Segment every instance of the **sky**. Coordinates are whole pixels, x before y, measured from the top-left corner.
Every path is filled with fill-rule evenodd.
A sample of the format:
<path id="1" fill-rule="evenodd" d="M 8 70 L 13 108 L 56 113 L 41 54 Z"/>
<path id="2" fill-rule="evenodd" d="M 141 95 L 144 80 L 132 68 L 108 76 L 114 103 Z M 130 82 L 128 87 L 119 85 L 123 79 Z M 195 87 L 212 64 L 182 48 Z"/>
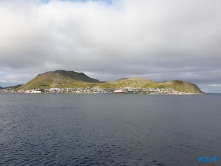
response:
<path id="1" fill-rule="evenodd" d="M 61 69 L 70 71 L 83 72 L 90 77 L 104 81 L 113 81 L 121 78 L 138 77 L 143 77 L 155 81 L 181 80 L 190 82 L 198 85 L 202 91 L 210 93 L 221 93 L 221 12 L 220 8 L 221 4 L 221 0 L 119 0 L 0 0 L 0 86 L 4 87 L 12 85 L 23 84 L 33 78 L 40 73 Z"/>

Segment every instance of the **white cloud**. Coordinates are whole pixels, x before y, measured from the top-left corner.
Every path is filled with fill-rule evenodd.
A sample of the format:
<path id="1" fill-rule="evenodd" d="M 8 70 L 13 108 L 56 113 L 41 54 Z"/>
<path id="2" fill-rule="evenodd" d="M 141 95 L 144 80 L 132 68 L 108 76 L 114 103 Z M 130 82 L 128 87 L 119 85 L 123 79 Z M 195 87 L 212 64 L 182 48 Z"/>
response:
<path id="1" fill-rule="evenodd" d="M 221 84 L 213 84 L 209 86 L 216 87 L 221 87 Z"/>

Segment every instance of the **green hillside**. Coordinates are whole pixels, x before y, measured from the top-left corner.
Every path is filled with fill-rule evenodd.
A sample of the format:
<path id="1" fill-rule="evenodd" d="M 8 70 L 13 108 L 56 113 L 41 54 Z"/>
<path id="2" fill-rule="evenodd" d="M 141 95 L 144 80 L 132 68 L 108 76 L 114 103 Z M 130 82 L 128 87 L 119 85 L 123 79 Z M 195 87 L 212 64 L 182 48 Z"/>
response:
<path id="1" fill-rule="evenodd" d="M 100 83 L 100 81 L 89 77 L 83 73 L 79 73 L 72 71 L 57 70 L 55 71 L 48 72 L 41 74 L 40 74 L 33 79 L 28 82 L 19 88 L 20 89 L 25 89 L 42 88 L 44 89 L 58 87 L 62 88 L 71 87 L 86 87 L 90 86 L 90 87 L 94 85 L 94 83 Z"/>
<path id="2" fill-rule="evenodd" d="M 191 93 L 203 93 L 199 88 L 197 85 L 191 83 L 178 80 L 171 81 L 165 82 L 154 82 L 150 80 L 143 78 L 130 78 L 126 79 L 122 79 L 112 82 L 102 83 L 101 82 L 100 87 L 104 88 L 107 87 L 118 89 L 120 89 L 125 87 L 138 88 L 166 88 L 171 89 L 182 92 Z"/>
<path id="3" fill-rule="evenodd" d="M 110 82 L 101 82 L 98 80 L 89 77 L 83 73 L 78 73 L 73 71 L 55 70 L 57 71 L 45 72 L 47 73 L 40 74 L 33 79 L 28 82 L 20 87 L 18 88 L 21 89 L 33 89 L 40 88 L 44 89 L 55 88 L 55 87 L 60 88 L 75 88 L 79 87 L 84 88 L 89 87 L 87 88 L 98 87 L 103 88 L 122 89 L 126 87 L 135 88 L 165 88 L 178 91 L 180 92 L 195 93 L 203 93 L 199 88 L 197 85 L 187 82 L 177 80 L 165 82 L 154 82 L 150 80 L 143 78 L 126 78 L 120 79 L 116 81 Z"/>
<path id="4" fill-rule="evenodd" d="M 103 83 L 99 85 L 99 86 L 103 88 L 108 87 L 118 89 L 125 87 L 138 88 L 142 88 L 143 86 L 144 85 L 149 83 L 153 83 L 153 82 L 147 79 L 143 78 L 123 78 L 125 79 L 120 79 L 116 81 Z"/>
<path id="5" fill-rule="evenodd" d="M 203 93 L 199 88 L 197 85 L 191 83 L 178 80 L 173 80 L 175 81 L 161 82 L 157 83 L 157 82 L 148 83 L 142 86 L 145 87 L 149 87 L 166 88 L 173 89 L 181 92 L 194 93 Z"/>

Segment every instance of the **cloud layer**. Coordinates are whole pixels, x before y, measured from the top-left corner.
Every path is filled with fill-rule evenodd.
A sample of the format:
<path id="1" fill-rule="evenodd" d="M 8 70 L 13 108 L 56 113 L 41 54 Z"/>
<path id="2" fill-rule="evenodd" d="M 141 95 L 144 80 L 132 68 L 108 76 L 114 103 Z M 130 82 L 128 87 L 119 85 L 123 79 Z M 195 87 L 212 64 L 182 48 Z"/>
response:
<path id="1" fill-rule="evenodd" d="M 0 0 L 0 87 L 7 84 L 24 83 L 38 74 L 44 72 L 57 69 L 72 70 L 86 73 L 90 76 L 102 80 L 112 81 L 124 77 L 131 77 L 135 76 L 144 77 L 157 81 L 162 81 L 176 79 L 180 79 L 198 84 L 203 91 L 210 92 L 221 92 L 220 86 L 221 84 L 221 47 L 219 46 L 221 42 L 221 12 L 220 8 L 221 4 L 221 0 L 197 0 L 193 1 L 189 0 L 169 0 L 165 1 L 159 0 L 113 0 L 112 2 L 98 1 L 63 1 L 53 0 L 49 1 L 29 0 Z"/>

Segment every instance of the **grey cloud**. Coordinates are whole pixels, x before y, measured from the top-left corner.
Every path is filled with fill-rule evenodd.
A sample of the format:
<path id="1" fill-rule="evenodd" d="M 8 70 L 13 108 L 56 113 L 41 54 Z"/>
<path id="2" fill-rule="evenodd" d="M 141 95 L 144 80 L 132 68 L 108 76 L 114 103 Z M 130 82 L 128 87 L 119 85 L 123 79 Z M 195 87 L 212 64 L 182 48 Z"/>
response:
<path id="1" fill-rule="evenodd" d="M 221 41 L 221 10 L 220 12 L 221 1 L 215 0 L 213 2 L 205 0 L 185 1 L 170 0 L 166 1 L 154 0 L 149 1 L 143 0 L 138 1 L 130 0 L 113 1 L 112 5 L 90 1 L 86 3 L 76 3 L 59 1 L 57 0 L 51 1 L 47 4 L 43 4 L 36 0 L 30 1 L 2 0 L 0 3 L 0 18 L 1 22 L 0 27 L 0 71 L 7 73 L 13 77 L 7 77 L 0 75 L 0 86 L 4 82 L 8 82 L 17 80 L 24 83 L 37 74 L 45 71 L 58 69 L 73 70 L 87 73 L 101 80 L 115 80 L 122 77 L 141 76 L 157 81 L 162 81 L 174 79 L 181 79 L 202 85 L 203 88 L 209 91 L 219 88 L 210 85 L 219 83 L 221 80 L 219 73 L 221 72 L 221 49 L 219 45 Z M 23 72 L 23 77 L 17 77 Z"/>

